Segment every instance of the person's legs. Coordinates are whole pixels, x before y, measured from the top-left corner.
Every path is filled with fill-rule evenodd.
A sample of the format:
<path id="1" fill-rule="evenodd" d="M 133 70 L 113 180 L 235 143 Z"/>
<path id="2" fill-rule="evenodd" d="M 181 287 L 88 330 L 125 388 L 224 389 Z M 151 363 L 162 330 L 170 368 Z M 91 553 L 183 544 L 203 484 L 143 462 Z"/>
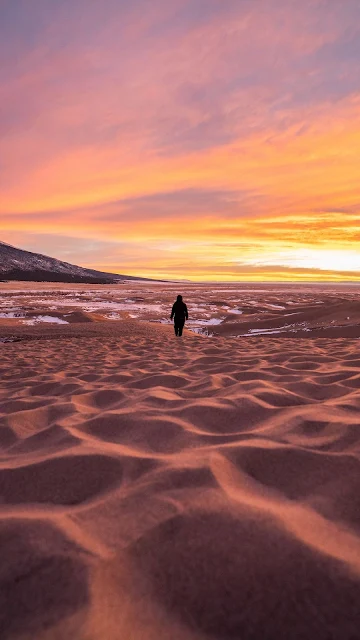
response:
<path id="1" fill-rule="evenodd" d="M 182 332 L 184 327 L 184 322 L 180 323 L 179 324 L 179 336 L 182 336 Z"/>
<path id="2" fill-rule="evenodd" d="M 174 328 L 175 336 L 179 335 L 178 334 L 178 326 L 176 322 L 174 324 Z"/>

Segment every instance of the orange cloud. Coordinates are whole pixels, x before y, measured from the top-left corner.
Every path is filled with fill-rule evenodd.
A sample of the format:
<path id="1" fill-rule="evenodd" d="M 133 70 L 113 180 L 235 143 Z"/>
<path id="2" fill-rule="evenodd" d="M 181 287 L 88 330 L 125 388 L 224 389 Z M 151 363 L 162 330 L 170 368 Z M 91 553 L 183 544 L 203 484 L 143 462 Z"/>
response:
<path id="1" fill-rule="evenodd" d="M 6 117 L 1 129 L 0 156 L 6 159 L 1 187 L 1 225 L 4 233 L 23 238 L 25 232 L 29 249 L 32 235 L 46 239 L 61 234 L 79 242 L 118 242 L 119 255 L 86 257 L 87 266 L 142 275 L 161 275 L 229 279 L 295 277 L 348 278 L 347 270 L 330 271 L 323 250 L 348 252 L 349 273 L 358 278 L 354 253 L 358 252 L 360 207 L 360 95 L 355 81 L 358 65 L 357 10 L 355 4 L 341 9 L 313 0 L 305 5 L 272 0 L 263 5 L 249 2 L 153 2 L 114 3 L 104 0 L 106 11 L 96 3 L 73 0 L 71 25 L 60 5 L 47 21 L 43 16 L 44 0 L 35 0 L 34 14 L 29 14 L 27 29 L 16 45 L 25 49 L 14 57 L 11 37 L 4 41 L 11 65 L 0 95 Z M 289 252 L 308 261 L 308 271 L 300 270 L 295 257 L 292 269 L 287 256 Z M 6 32 L 19 27 L 19 16 L 14 8 Z M 255 263 L 259 252 L 272 263 L 258 268 Z"/>

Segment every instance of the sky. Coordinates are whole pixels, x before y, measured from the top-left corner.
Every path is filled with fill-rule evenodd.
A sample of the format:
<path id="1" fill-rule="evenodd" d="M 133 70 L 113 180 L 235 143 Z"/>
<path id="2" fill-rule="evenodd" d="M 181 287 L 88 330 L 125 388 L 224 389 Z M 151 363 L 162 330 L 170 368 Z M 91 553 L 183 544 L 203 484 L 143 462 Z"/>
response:
<path id="1" fill-rule="evenodd" d="M 0 0 L 0 240 L 18 247 L 102 271 L 157 278 L 233 281 L 292 280 L 360 280 L 360 0 L 155 0 Z"/>

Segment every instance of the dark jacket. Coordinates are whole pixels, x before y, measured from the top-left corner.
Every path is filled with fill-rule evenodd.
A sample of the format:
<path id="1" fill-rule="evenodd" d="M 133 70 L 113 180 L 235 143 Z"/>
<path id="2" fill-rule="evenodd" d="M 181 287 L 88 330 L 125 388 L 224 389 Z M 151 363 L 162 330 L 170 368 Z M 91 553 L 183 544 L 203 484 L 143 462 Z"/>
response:
<path id="1" fill-rule="evenodd" d="M 181 300 L 177 300 L 174 304 L 172 308 L 171 317 L 170 316 L 171 320 L 174 317 L 175 322 L 179 321 L 180 322 L 186 322 L 184 321 L 188 319 L 188 312 L 186 304 Z"/>

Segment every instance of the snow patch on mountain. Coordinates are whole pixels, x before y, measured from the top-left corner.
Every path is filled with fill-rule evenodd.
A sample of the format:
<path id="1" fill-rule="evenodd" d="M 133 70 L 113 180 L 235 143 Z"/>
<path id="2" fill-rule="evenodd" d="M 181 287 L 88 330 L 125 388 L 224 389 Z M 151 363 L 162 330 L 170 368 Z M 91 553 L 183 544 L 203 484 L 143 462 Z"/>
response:
<path id="1" fill-rule="evenodd" d="M 79 281 L 112 283 L 124 280 L 143 280 L 139 278 L 117 274 L 103 272 L 85 268 L 75 265 L 47 256 L 19 249 L 3 242 L 0 242 L 0 277 L 4 279 L 14 280 L 55 281 L 59 282 L 64 281 L 74 282 Z"/>

